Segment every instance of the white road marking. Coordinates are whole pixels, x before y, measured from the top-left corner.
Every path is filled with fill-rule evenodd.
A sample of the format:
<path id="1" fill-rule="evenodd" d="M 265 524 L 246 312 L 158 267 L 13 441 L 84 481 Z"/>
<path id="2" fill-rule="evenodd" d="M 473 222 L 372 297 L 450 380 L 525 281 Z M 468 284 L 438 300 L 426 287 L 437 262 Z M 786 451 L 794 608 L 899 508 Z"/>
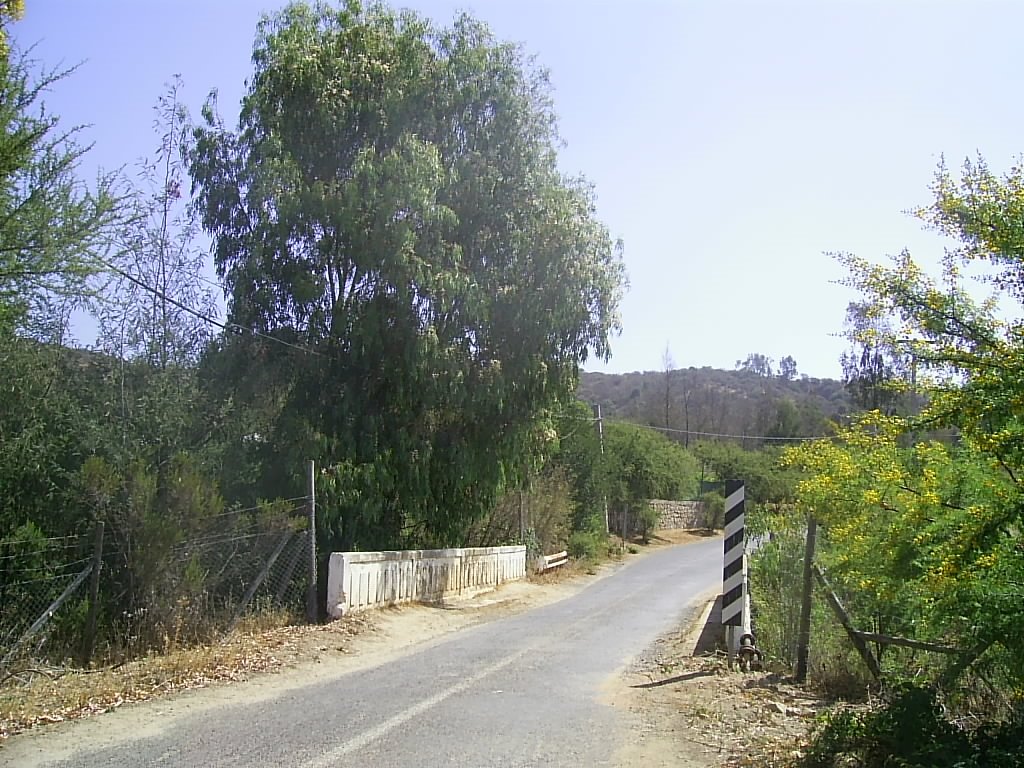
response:
<path id="1" fill-rule="evenodd" d="M 418 716 L 449 698 L 470 688 L 488 676 L 505 668 L 517 661 L 527 654 L 536 650 L 536 646 L 530 646 L 510 655 L 451 686 L 411 706 L 355 737 L 331 749 L 312 761 L 305 763 L 305 768 L 334 768 L 341 758 L 364 748 L 373 742 L 385 736 L 391 731 Z"/>

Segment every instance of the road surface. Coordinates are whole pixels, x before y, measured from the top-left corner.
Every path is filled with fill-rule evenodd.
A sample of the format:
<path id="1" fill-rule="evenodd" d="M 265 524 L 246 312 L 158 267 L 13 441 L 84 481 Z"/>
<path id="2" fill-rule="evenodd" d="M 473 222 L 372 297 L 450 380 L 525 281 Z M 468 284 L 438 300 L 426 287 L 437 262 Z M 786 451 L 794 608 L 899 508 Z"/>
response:
<path id="1" fill-rule="evenodd" d="M 144 727 L 123 726 L 135 715 L 130 707 L 92 722 L 89 738 L 75 740 L 76 722 L 57 732 L 15 737 L 0 753 L 0 764 L 59 768 L 117 766 L 280 766 L 284 768 L 326 768 L 334 766 L 412 767 L 621 766 L 620 752 L 636 725 L 629 712 L 605 703 L 602 695 L 628 662 L 694 610 L 694 601 L 721 579 L 722 545 L 718 538 L 659 550 L 633 561 L 566 600 L 458 632 L 382 665 L 247 701 L 243 692 L 227 704 L 197 709 L 164 722 L 150 716 Z"/>

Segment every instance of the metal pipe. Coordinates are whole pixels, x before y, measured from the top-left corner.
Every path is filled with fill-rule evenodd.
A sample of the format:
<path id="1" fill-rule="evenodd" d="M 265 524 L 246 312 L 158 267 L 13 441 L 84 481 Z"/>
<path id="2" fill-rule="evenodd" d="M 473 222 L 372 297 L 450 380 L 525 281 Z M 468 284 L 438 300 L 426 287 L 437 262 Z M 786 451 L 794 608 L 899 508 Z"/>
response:
<path id="1" fill-rule="evenodd" d="M 743 554 L 743 579 L 744 583 L 743 598 L 743 604 L 741 614 L 741 630 L 738 641 L 737 653 L 741 669 L 748 671 L 758 666 L 764 655 L 756 647 L 754 635 L 752 629 L 752 616 L 749 585 L 749 576 L 747 554 Z"/>

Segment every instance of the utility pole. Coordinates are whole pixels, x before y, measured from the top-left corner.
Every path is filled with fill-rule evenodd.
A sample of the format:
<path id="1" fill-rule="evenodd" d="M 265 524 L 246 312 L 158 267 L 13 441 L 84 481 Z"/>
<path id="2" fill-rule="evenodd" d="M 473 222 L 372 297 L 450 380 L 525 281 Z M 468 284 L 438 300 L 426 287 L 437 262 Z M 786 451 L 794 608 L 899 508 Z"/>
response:
<path id="1" fill-rule="evenodd" d="M 601 456 L 603 457 L 605 453 L 604 447 L 603 424 L 601 405 L 599 403 L 594 405 L 595 421 L 599 441 Z M 607 496 L 606 493 L 603 501 L 604 511 L 605 531 L 607 536 L 610 532 Z"/>

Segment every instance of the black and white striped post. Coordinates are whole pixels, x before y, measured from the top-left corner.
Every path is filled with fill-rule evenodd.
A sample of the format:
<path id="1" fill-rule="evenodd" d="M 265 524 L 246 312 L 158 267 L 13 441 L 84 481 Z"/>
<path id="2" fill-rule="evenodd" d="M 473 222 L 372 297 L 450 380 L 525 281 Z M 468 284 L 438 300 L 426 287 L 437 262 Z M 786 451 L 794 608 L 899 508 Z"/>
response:
<path id="1" fill-rule="evenodd" d="M 724 547 L 723 593 L 722 602 L 722 625 L 728 628 L 741 626 L 744 602 L 745 582 L 744 556 L 745 550 L 744 506 L 745 488 L 741 481 L 728 481 L 726 485 Z"/>
<path id="2" fill-rule="evenodd" d="M 751 616 L 749 594 L 747 588 L 747 571 L 744 508 L 745 504 L 745 487 L 741 481 L 728 481 L 726 485 L 722 614 L 722 623 L 726 631 L 726 642 L 730 665 L 735 654 L 739 653 L 741 666 L 745 669 L 751 668 L 761 655 L 756 648 L 751 628 Z"/>

